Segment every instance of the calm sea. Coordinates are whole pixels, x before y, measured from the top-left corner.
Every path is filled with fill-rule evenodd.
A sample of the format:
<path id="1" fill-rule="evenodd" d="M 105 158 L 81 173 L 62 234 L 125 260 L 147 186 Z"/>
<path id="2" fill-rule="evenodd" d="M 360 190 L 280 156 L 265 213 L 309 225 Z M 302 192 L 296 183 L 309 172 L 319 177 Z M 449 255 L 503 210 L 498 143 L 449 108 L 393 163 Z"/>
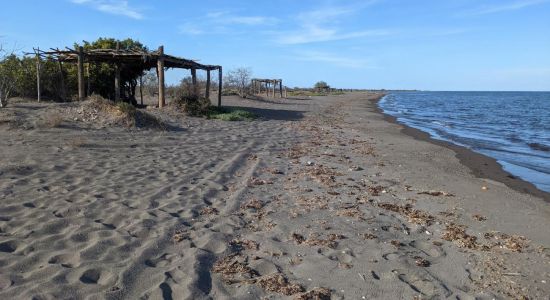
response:
<path id="1" fill-rule="evenodd" d="M 402 123 L 429 133 L 434 138 L 448 141 L 468 148 L 496 159 L 506 171 L 536 185 L 539 189 L 550 192 L 550 92 L 395 92 L 384 97 L 379 104 L 385 113 L 395 116 Z"/>

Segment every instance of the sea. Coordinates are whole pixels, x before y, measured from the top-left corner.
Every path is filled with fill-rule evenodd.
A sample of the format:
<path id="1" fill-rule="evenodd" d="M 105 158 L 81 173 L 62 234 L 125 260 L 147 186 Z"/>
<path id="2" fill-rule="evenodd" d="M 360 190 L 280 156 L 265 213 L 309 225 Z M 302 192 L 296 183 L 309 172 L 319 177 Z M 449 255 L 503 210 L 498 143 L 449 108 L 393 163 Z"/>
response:
<path id="1" fill-rule="evenodd" d="M 476 152 L 495 158 L 504 170 L 519 178 L 532 183 L 541 190 L 550 192 L 550 92 L 430 92 L 417 91 L 413 92 L 391 92 L 379 101 L 379 106 L 385 113 L 396 117 L 398 122 L 428 133 L 434 138 L 450 142 L 470 149 Z"/>

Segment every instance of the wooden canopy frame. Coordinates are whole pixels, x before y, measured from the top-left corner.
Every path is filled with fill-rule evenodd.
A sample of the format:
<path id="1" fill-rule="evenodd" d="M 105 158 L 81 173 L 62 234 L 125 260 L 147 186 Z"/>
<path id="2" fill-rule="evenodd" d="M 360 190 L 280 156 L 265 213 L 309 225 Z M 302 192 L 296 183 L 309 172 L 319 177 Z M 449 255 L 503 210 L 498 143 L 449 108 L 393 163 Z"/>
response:
<path id="1" fill-rule="evenodd" d="M 286 87 L 284 87 L 282 83 L 282 79 L 266 79 L 253 78 L 251 81 L 251 86 L 252 94 L 262 94 L 262 87 L 265 87 L 266 96 L 269 97 L 270 95 L 270 90 L 272 95 L 274 99 L 276 96 L 276 89 L 278 86 L 279 90 L 280 98 L 287 98 L 287 94 Z M 283 95 L 284 92 L 284 97 Z"/>
<path id="2" fill-rule="evenodd" d="M 178 68 L 191 70 L 193 89 L 194 93 L 198 95 L 197 77 L 196 70 L 203 70 L 207 72 L 207 77 L 205 97 L 209 99 L 210 93 L 211 71 L 217 70 L 219 79 L 218 84 L 218 106 L 221 106 L 222 86 L 223 73 L 222 66 L 216 65 L 207 65 L 201 64 L 193 60 L 186 59 L 170 55 L 164 54 L 164 46 L 160 46 L 157 51 L 149 51 L 120 49 L 120 43 L 117 43 L 117 49 L 95 49 L 85 50 L 81 45 L 76 49 L 66 48 L 66 50 L 54 49 L 50 51 L 42 51 L 38 49 L 34 49 L 37 57 L 38 70 L 40 70 L 38 57 L 54 58 L 60 62 L 76 63 L 78 71 L 78 93 L 80 101 L 85 98 L 84 70 L 84 63 L 104 63 L 115 64 L 116 68 L 115 79 L 115 100 L 120 100 L 120 73 L 121 65 L 132 65 L 141 67 L 144 70 L 157 69 L 158 83 L 158 105 L 160 108 L 165 106 L 165 78 L 164 73 L 166 68 Z M 37 83 L 40 94 L 40 73 L 37 71 Z"/>

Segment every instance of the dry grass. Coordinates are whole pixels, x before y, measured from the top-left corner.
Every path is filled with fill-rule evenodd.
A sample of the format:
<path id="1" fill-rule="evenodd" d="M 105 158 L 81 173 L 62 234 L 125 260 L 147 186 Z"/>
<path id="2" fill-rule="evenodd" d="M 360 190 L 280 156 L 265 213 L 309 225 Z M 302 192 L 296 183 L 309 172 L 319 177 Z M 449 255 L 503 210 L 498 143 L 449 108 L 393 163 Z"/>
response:
<path id="1" fill-rule="evenodd" d="M 412 205 L 408 204 L 404 205 L 400 205 L 388 203 L 379 203 L 378 206 L 384 209 L 395 212 L 407 217 L 409 222 L 411 223 L 429 226 L 435 221 L 435 218 L 431 215 L 423 211 L 417 210 L 412 208 Z"/>
<path id="2" fill-rule="evenodd" d="M 259 210 L 265 205 L 259 200 L 254 198 L 245 203 L 246 204 L 241 205 L 241 209 L 254 209 Z"/>
<path id="3" fill-rule="evenodd" d="M 233 255 L 227 256 L 217 261 L 213 266 L 212 271 L 221 275 L 223 281 L 229 284 L 240 282 L 244 280 L 248 280 L 255 277 L 259 276 L 259 274 L 248 266 L 248 262 L 246 258 L 237 254 Z"/>
<path id="4" fill-rule="evenodd" d="M 255 241 L 249 240 L 243 239 L 245 240 L 235 239 L 230 242 L 231 243 L 229 244 L 238 250 L 246 249 L 244 250 L 258 250 L 259 248 L 259 244 Z"/>
<path id="5" fill-rule="evenodd" d="M 303 293 L 300 294 L 294 297 L 294 300 L 330 300 L 331 298 L 331 292 L 329 289 L 325 288 L 314 288 L 313 290 Z"/>
<path id="6" fill-rule="evenodd" d="M 257 285 L 267 291 L 279 293 L 284 295 L 289 296 L 302 292 L 304 290 L 302 286 L 298 284 L 294 283 L 290 283 L 287 278 L 286 278 L 281 274 L 278 273 L 269 275 L 256 279 L 256 283 Z"/>
<path id="7" fill-rule="evenodd" d="M 209 206 L 205 206 L 207 207 L 202 208 L 200 212 L 201 215 L 216 215 L 218 214 L 218 210 L 216 208 Z"/>
<path id="8" fill-rule="evenodd" d="M 42 123 L 43 126 L 49 128 L 56 128 L 60 126 L 63 122 L 64 121 L 62 115 L 56 112 L 52 112 L 45 115 L 43 120 Z"/>
<path id="9" fill-rule="evenodd" d="M 87 144 L 87 139 L 83 137 L 79 136 L 72 139 L 67 142 L 67 145 L 73 148 L 78 148 L 82 147 Z"/>
<path id="10" fill-rule="evenodd" d="M 463 225 L 459 225 L 452 223 L 448 225 L 443 233 L 442 237 L 444 240 L 456 242 L 454 243 L 461 248 L 476 249 L 480 248 L 477 242 L 477 237 L 467 234 Z"/>

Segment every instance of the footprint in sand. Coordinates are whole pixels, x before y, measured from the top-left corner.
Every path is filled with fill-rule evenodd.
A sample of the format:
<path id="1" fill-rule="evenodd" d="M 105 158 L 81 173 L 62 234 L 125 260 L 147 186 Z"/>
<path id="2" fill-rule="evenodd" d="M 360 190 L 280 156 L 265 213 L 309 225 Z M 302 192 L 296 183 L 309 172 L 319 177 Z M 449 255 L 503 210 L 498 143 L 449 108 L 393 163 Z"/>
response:
<path id="1" fill-rule="evenodd" d="M 421 241 L 412 241 L 412 242 L 408 244 L 412 247 L 417 249 L 421 251 L 425 254 L 431 257 L 438 258 L 436 257 L 441 257 L 446 255 L 445 251 L 440 247 L 433 244 L 433 243 Z"/>
<path id="2" fill-rule="evenodd" d="M 175 254 L 171 253 L 165 253 L 160 256 L 152 259 L 148 259 L 143 263 L 149 267 L 155 268 L 158 267 L 164 267 L 168 265 L 173 264 L 171 263 L 179 257 Z"/>
<path id="3" fill-rule="evenodd" d="M 443 297 L 447 297 L 451 294 L 449 290 L 444 286 L 438 283 L 436 279 L 431 277 L 425 272 L 422 273 L 408 270 L 392 270 L 399 280 L 406 284 L 412 289 L 416 292 L 420 293 L 425 296 L 429 298 Z"/>
<path id="4" fill-rule="evenodd" d="M 73 254 L 62 254 L 51 257 L 48 261 L 48 263 L 53 264 L 59 264 L 64 267 L 67 268 L 71 268 L 78 267 L 80 263 L 80 255 L 77 253 Z"/>
<path id="5" fill-rule="evenodd" d="M 116 279 L 114 275 L 108 271 L 99 269 L 92 268 L 87 270 L 82 273 L 79 279 L 81 283 L 88 284 L 92 284 L 107 285 L 111 283 L 116 281 Z"/>
<path id="6" fill-rule="evenodd" d="M 21 243 L 18 242 L 14 240 L 10 240 L 12 241 L 8 241 L 1 243 L 0 244 L 0 252 L 8 253 L 12 253 L 16 251 L 17 249 L 21 247 Z"/>

